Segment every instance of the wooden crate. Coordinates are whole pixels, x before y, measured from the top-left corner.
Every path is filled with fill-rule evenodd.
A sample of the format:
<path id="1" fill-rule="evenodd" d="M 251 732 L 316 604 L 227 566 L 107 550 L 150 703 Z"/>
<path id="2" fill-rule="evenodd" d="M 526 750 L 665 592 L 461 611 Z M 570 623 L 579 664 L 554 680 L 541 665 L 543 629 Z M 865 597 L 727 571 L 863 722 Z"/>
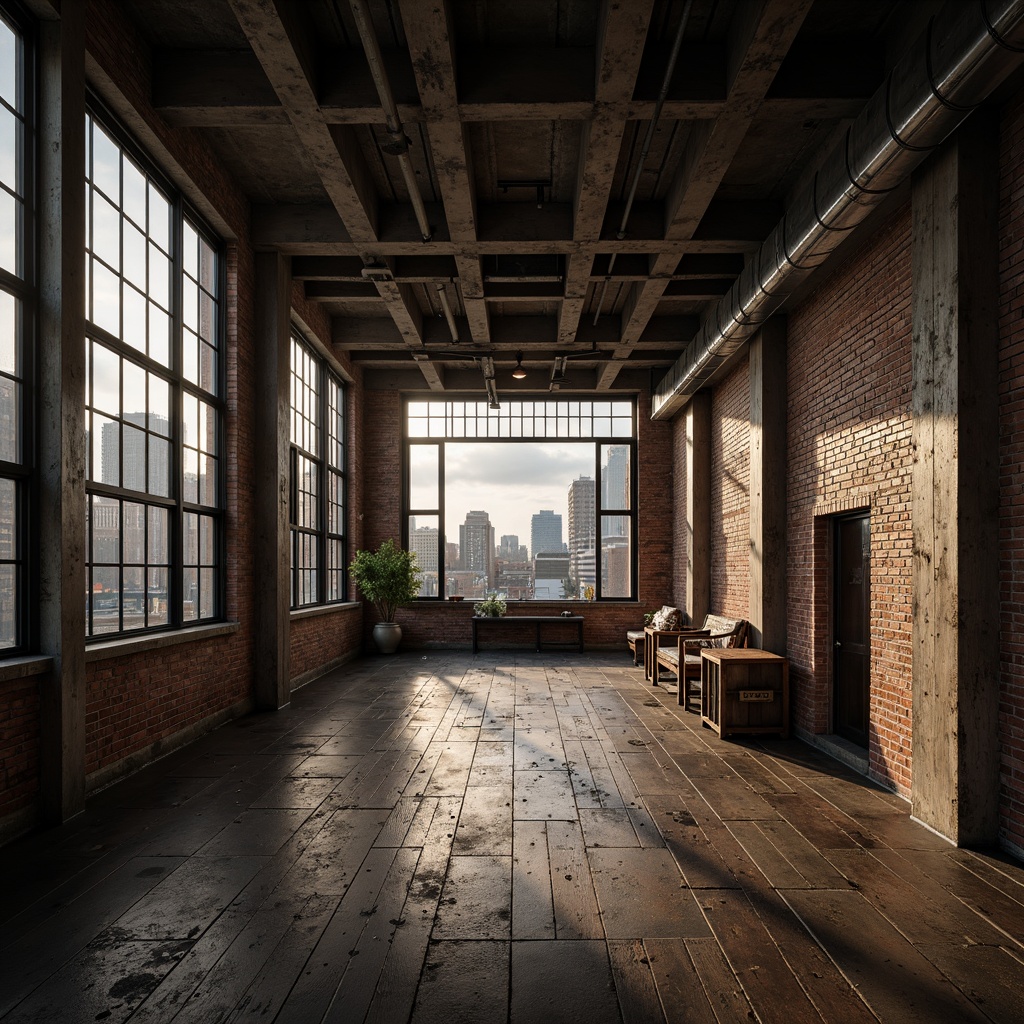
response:
<path id="1" fill-rule="evenodd" d="M 701 668 L 702 721 L 721 735 L 776 733 L 787 737 L 789 722 L 788 659 L 771 653 L 754 649 L 703 649 Z"/>

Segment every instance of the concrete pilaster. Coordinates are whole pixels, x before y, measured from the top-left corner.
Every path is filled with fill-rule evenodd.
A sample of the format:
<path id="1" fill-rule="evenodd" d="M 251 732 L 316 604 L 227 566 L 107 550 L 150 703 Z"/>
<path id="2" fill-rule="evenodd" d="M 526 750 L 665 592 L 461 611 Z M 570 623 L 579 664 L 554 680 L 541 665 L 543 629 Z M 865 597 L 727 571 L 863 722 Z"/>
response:
<path id="1" fill-rule="evenodd" d="M 787 376 L 785 319 L 776 317 L 765 323 L 749 345 L 750 430 L 750 577 L 749 618 L 751 629 L 750 645 L 785 656 L 787 640 L 786 595 L 787 516 L 786 479 Z"/>
<path id="2" fill-rule="evenodd" d="M 255 266 L 256 428 L 255 534 L 256 628 L 255 705 L 264 710 L 274 710 L 287 705 L 290 699 L 290 594 L 289 473 L 290 371 L 290 259 L 275 253 L 257 253 Z"/>
<path id="3" fill-rule="evenodd" d="M 997 839 L 999 767 L 998 746 L 999 640 L 997 326 L 997 161 L 995 125 L 980 111 L 915 175 L 913 183 L 913 629 L 913 815 L 958 844 L 988 843 Z"/>
<path id="4" fill-rule="evenodd" d="M 38 194 L 39 290 L 38 351 L 38 519 L 40 558 L 40 652 L 53 658 L 53 669 L 41 687 L 41 806 L 46 822 L 59 823 L 83 810 L 85 798 L 85 474 L 85 379 L 84 290 L 85 215 L 84 198 L 85 139 L 84 0 L 64 0 L 59 20 L 40 23 L 39 180 L 45 184 Z"/>

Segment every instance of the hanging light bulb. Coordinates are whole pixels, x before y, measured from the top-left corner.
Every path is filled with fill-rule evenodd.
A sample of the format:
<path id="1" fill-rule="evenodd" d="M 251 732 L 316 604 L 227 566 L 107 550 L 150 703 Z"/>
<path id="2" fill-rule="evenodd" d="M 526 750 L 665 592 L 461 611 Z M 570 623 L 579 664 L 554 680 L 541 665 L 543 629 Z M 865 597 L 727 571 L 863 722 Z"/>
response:
<path id="1" fill-rule="evenodd" d="M 522 365 L 522 353 L 520 350 L 516 355 L 517 363 L 512 372 L 512 378 L 519 380 L 523 379 L 527 376 L 527 372 Z"/>

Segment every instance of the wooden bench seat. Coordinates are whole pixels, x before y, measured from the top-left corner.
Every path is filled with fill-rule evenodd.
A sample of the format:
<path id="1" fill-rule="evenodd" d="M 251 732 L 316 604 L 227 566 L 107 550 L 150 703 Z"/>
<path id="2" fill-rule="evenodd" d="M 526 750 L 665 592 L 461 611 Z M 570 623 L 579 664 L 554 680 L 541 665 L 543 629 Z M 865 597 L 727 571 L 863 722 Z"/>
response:
<path id="1" fill-rule="evenodd" d="M 674 645 L 662 644 L 655 638 L 655 645 L 650 653 L 653 685 L 659 685 L 662 667 L 674 675 L 678 686 L 677 696 L 678 704 L 691 710 L 700 710 L 701 649 L 709 647 L 726 648 L 737 648 L 746 646 L 748 621 L 710 614 L 705 617 L 702 629 L 679 633 Z M 695 700 L 697 705 L 695 709 L 690 704 Z"/>

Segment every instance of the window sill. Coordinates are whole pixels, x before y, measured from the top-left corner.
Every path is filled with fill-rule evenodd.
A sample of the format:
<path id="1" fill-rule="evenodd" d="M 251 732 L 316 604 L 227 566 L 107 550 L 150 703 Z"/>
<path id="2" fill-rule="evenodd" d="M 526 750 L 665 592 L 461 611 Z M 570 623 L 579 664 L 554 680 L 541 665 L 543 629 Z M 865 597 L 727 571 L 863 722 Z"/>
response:
<path id="1" fill-rule="evenodd" d="M 86 648 L 85 661 L 89 663 L 115 658 L 128 654 L 136 654 L 154 650 L 158 650 L 191 642 L 210 639 L 235 633 L 241 626 L 237 621 L 192 627 L 159 634 L 121 639 L 91 644 Z"/>
<path id="2" fill-rule="evenodd" d="M 52 657 L 39 655 L 28 655 L 9 658 L 0 662 L 0 683 L 43 675 L 51 671 L 53 663 Z"/>
<path id="3" fill-rule="evenodd" d="M 363 603 L 356 601 L 350 601 L 290 610 L 290 619 L 293 621 L 336 613 L 343 610 L 350 610 L 361 607 Z"/>

